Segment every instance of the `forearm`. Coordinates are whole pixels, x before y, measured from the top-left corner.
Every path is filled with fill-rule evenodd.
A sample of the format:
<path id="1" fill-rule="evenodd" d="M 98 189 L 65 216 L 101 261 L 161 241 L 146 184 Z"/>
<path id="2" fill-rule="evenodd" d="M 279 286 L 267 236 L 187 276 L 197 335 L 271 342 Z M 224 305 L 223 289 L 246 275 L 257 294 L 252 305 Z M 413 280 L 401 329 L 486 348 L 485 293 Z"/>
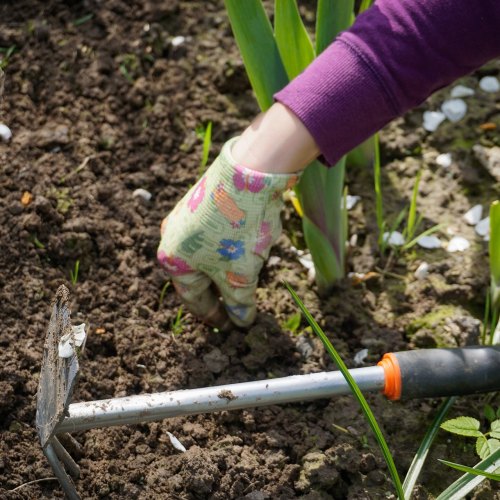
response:
<path id="1" fill-rule="evenodd" d="M 428 95 L 500 54 L 500 1 L 442 0 L 379 0 L 374 6 L 360 16 L 352 28 L 344 33 L 301 74 L 275 96 L 278 102 L 266 113 L 259 116 L 245 132 L 233 152 L 236 160 L 253 169 L 270 172 L 290 172 L 300 170 L 321 153 L 330 164 L 334 164 L 346 153 L 396 117 L 423 101 Z"/>

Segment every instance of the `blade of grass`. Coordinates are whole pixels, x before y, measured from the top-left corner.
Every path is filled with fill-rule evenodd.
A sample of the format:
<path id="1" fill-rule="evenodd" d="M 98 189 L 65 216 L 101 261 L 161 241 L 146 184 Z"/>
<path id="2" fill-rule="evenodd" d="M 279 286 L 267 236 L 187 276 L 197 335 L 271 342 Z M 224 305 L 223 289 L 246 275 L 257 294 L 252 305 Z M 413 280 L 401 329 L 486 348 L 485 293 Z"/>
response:
<path id="1" fill-rule="evenodd" d="M 452 484 L 438 496 L 436 500 L 442 500 L 459 499 L 463 498 L 484 480 L 485 477 L 475 475 L 469 472 L 468 472 Z M 488 457 L 477 464 L 474 468 L 480 471 L 495 472 L 500 466 L 500 448 Z"/>
<path id="2" fill-rule="evenodd" d="M 421 237 L 428 236 L 442 229 L 443 225 L 441 224 L 437 224 L 419 234 L 410 241 L 403 246 L 402 248 L 403 250 L 407 250 L 414 246 L 418 241 Z"/>
<path id="3" fill-rule="evenodd" d="M 447 461 L 442 459 L 437 459 L 442 463 L 450 467 L 463 472 L 469 473 L 476 476 L 483 476 L 486 478 L 491 479 L 495 481 L 500 481 L 500 474 L 496 474 L 485 471 L 482 471 L 466 466 L 452 462 Z"/>
<path id="4" fill-rule="evenodd" d="M 498 310 L 500 306 L 500 226 L 500 202 L 497 200 L 492 203 L 490 207 L 490 239 L 489 244 L 490 264 L 491 286 L 491 307 L 493 311 Z"/>
<path id="5" fill-rule="evenodd" d="M 381 172 L 380 149 L 378 133 L 374 135 L 374 147 L 375 151 L 374 156 L 374 178 L 376 213 L 376 219 L 379 233 L 378 238 L 378 242 L 382 254 L 385 249 L 384 246 L 383 235 L 385 231 L 385 222 L 383 212 L 383 201 L 381 185 Z"/>
<path id="6" fill-rule="evenodd" d="M 413 239 L 415 232 L 417 228 L 416 222 L 417 216 L 417 204 L 418 190 L 420 181 L 422 174 L 422 170 L 419 170 L 415 179 L 415 183 L 413 188 L 411 201 L 408 216 L 407 225 L 405 233 L 405 239 Z"/>
<path id="7" fill-rule="evenodd" d="M 343 375 L 351 390 L 360 405 L 363 412 L 375 436 L 389 469 L 390 474 L 397 492 L 398 498 L 404 500 L 404 494 L 398 473 L 397 472 L 394 461 L 380 428 L 370 407 L 342 359 L 331 343 L 326 335 L 309 312 L 296 293 L 286 281 L 284 284 L 311 327 L 315 334 L 319 337 L 328 353 L 334 361 Z"/>
<path id="8" fill-rule="evenodd" d="M 274 31 L 277 45 L 289 79 L 293 79 L 305 69 L 312 61 L 315 55 L 312 43 L 302 21 L 297 5 L 296 0 L 275 0 Z"/>
<path id="9" fill-rule="evenodd" d="M 490 316 L 490 288 L 488 287 L 486 294 L 486 298 L 484 314 L 482 329 L 481 338 L 481 345 L 485 345 L 487 330 L 488 321 Z"/>
<path id="10" fill-rule="evenodd" d="M 403 483 L 404 494 L 406 499 L 410 499 L 414 487 L 423 467 L 431 446 L 440 428 L 440 426 L 452 405 L 453 405 L 457 397 L 450 397 L 445 400 L 440 407 L 436 416 L 430 427 L 428 429 L 411 464 Z"/>

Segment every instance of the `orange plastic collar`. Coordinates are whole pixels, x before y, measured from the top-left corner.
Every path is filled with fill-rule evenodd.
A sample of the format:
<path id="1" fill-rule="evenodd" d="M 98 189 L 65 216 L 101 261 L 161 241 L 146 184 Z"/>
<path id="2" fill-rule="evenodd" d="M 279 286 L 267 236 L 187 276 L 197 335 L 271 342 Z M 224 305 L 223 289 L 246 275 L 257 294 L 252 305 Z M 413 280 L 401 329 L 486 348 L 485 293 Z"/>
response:
<path id="1" fill-rule="evenodd" d="M 384 369 L 385 379 L 385 384 L 383 393 L 389 400 L 398 400 L 401 396 L 402 386 L 401 373 L 398 361 L 394 353 L 386 353 L 378 364 L 380 366 Z"/>

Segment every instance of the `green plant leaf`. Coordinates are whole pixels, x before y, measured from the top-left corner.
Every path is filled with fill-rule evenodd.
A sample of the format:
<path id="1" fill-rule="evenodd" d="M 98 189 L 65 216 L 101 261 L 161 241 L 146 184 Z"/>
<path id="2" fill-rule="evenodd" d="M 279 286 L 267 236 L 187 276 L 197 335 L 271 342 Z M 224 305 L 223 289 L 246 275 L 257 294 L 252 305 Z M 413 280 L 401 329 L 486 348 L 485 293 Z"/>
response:
<path id="1" fill-rule="evenodd" d="M 500 474 L 496 474 L 478 470 L 477 469 L 447 461 L 442 459 L 438 459 L 440 462 L 457 470 L 475 475 L 480 476 L 497 481 L 500 481 Z"/>
<path id="2" fill-rule="evenodd" d="M 430 448 L 436 436 L 442 421 L 455 401 L 457 397 L 451 397 L 446 399 L 440 407 L 434 421 L 428 429 L 411 464 L 404 481 L 403 486 L 405 498 L 410 499 L 414 487 L 422 469 L 428 454 Z"/>
<path id="3" fill-rule="evenodd" d="M 353 394 L 360 405 L 365 417 L 373 432 L 388 466 L 399 499 L 404 500 L 404 494 L 397 470 L 392 456 L 382 433 L 371 409 L 344 362 L 326 335 L 312 316 L 296 293 L 286 281 L 284 283 L 292 297 L 311 327 L 314 333 L 319 337 L 328 353 L 343 375 Z"/>
<path id="4" fill-rule="evenodd" d="M 490 436 L 496 438 L 500 438 L 500 419 L 492 421 L 491 424 L 491 429 Z"/>
<path id="5" fill-rule="evenodd" d="M 411 201 L 408 216 L 407 224 L 406 229 L 404 233 L 405 239 L 409 240 L 413 239 L 415 232 L 417 228 L 417 202 L 418 192 L 420 181 L 422 174 L 422 170 L 419 170 L 415 179 L 415 183 L 413 188 Z"/>
<path id="6" fill-rule="evenodd" d="M 300 325 L 301 321 L 301 315 L 300 311 L 298 311 L 292 315 L 285 321 L 284 321 L 282 325 L 284 329 L 288 330 L 293 333 L 295 333 L 298 329 Z"/>
<path id="7" fill-rule="evenodd" d="M 492 203 L 490 207 L 490 236 L 489 247 L 490 263 L 491 285 L 491 306 L 493 310 L 498 310 L 500 306 L 500 202 L 497 200 Z M 494 328 L 497 325 L 493 325 Z"/>
<path id="8" fill-rule="evenodd" d="M 297 5 L 296 0 L 275 0 L 274 32 L 279 52 L 289 79 L 293 79 L 299 74 L 311 63 L 315 56 L 313 46 L 302 21 Z"/>
<path id="9" fill-rule="evenodd" d="M 497 450 L 491 455 L 479 463 L 472 469 L 476 472 L 469 471 L 452 484 L 441 493 L 436 500 L 443 500 L 460 499 L 465 498 L 467 494 L 480 484 L 485 478 L 479 472 L 496 473 L 496 472 L 500 466 L 500 450 Z"/>
<path id="10" fill-rule="evenodd" d="M 500 448 L 500 441 L 497 439 L 488 439 L 484 436 L 482 436 L 477 439 L 476 444 L 476 451 L 478 455 L 481 459 L 485 459 L 495 451 Z"/>
<path id="11" fill-rule="evenodd" d="M 263 111 L 269 108 L 273 103 L 273 94 L 285 86 L 288 82 L 288 78 L 279 53 L 270 22 L 260 0 L 225 0 L 226 8 L 234 35 L 242 56 L 249 79 L 260 107 Z"/>
<path id="12" fill-rule="evenodd" d="M 316 54 L 320 54 L 335 38 L 340 32 L 346 30 L 352 23 L 354 19 L 354 0 L 318 0 L 316 19 Z"/>
<path id="13" fill-rule="evenodd" d="M 491 405 L 487 404 L 485 404 L 483 412 L 488 421 L 492 423 L 496 420 L 496 416 L 495 411 Z"/>
<path id="14" fill-rule="evenodd" d="M 480 423 L 477 419 L 470 417 L 461 416 L 447 421 L 441 424 L 441 428 L 449 432 L 460 435 L 464 436 L 475 437 L 479 437 L 484 435 L 479 431 Z"/>

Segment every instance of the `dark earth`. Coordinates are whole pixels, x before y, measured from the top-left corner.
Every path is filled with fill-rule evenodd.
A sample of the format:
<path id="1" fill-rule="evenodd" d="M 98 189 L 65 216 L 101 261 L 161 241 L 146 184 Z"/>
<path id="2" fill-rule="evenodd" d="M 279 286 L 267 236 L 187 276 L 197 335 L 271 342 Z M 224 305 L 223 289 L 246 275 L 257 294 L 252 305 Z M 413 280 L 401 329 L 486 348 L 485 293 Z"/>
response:
<path id="1" fill-rule="evenodd" d="M 417 170 L 423 168 L 418 204 L 425 228 L 442 222 L 441 239 L 460 233 L 471 241 L 471 248 L 462 253 L 414 248 L 395 257 L 379 256 L 371 168 L 351 166 L 347 172 L 349 191 L 363 199 L 350 213 L 350 235 L 358 234 L 347 261 L 348 272 L 378 272 L 377 276 L 354 286 L 347 278 L 327 297 L 321 299 L 290 246 L 302 243 L 299 218 L 288 205 L 284 214 L 285 230 L 260 278 L 258 322 L 247 331 L 214 332 L 186 313 L 176 322 L 180 304 L 171 286 L 160 298 L 167 279 L 155 259 L 161 221 L 198 177 L 203 144 L 194 130 L 213 122 L 212 160 L 226 140 L 240 133 L 258 111 L 221 2 L 132 0 L 44 1 L 17 0 L 0 3 L 0 45 L 4 55 L 5 87 L 0 107 L 0 121 L 12 128 L 13 140 L 0 144 L 0 497 L 8 499 L 62 498 L 62 492 L 41 450 L 34 424 L 37 386 L 52 297 L 61 283 L 70 287 L 73 322 L 88 324 L 89 336 L 73 401 L 105 399 L 140 393 L 200 387 L 335 369 L 318 340 L 302 324 L 292 332 L 282 325 L 297 311 L 281 280 L 292 284 L 351 368 L 355 354 L 367 347 L 366 366 L 375 364 L 384 352 L 436 346 L 458 346 L 478 343 L 489 277 L 487 245 L 461 217 L 475 203 L 486 205 L 499 196 L 500 185 L 471 147 L 478 144 L 488 149 L 500 145 L 500 94 L 478 91 L 479 77 L 500 74 L 498 60 L 460 82 L 476 89 L 476 96 L 468 98 L 469 112 L 458 124 L 445 123 L 433 134 L 421 127 L 423 110 L 437 109 L 450 90 L 445 88 L 420 107 L 387 127 L 381 134 L 385 209 L 389 223 L 409 201 Z M 394 498 L 394 490 L 383 458 L 353 397 L 343 396 L 334 399 L 173 419 L 155 423 L 88 431 L 75 435 L 82 448 L 75 456 L 83 472 L 75 486 L 82 498 L 250 499 L 341 499 Z M 436 399 L 391 403 L 379 395 L 369 395 L 369 401 L 384 431 L 402 478 L 442 400 Z M 414 498 L 427 499 L 437 494 L 460 475 L 436 461 L 439 457 L 471 466 L 477 462 L 472 441 L 440 432 L 416 489 Z M 467 415 L 483 420 L 483 405 L 500 406 L 498 394 L 459 398 L 449 416 Z M 486 481 L 470 498 L 485 499 L 500 498 L 499 484 Z M 413 272 L 423 260 L 430 264 L 429 278 L 417 281 Z M 453 160 L 449 168 L 438 166 L 436 156 L 451 151 Z M 175 435 L 188 450 L 185 454 L 173 449 L 167 431 Z M 313 23 L 312 1 L 301 7 L 309 25 Z M 132 194 L 139 187 L 153 194 L 149 202 Z M 80 267 L 76 284 L 69 279 L 78 261 Z M 170 43 L 175 36 L 186 37 L 180 45 Z"/>

